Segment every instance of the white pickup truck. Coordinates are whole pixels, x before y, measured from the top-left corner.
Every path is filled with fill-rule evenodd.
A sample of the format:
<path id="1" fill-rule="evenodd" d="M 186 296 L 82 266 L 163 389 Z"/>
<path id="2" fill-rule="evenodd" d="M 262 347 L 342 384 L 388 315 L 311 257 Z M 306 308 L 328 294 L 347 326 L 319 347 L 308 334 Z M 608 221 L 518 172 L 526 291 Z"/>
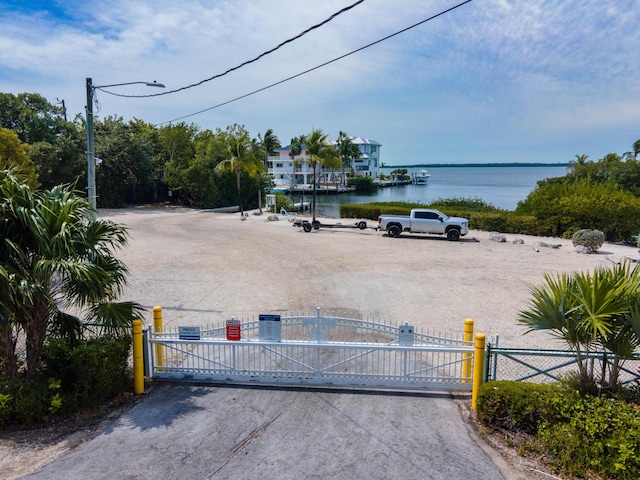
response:
<path id="1" fill-rule="evenodd" d="M 437 210 L 429 209 L 412 209 L 410 216 L 402 216 L 382 215 L 378 217 L 378 230 L 384 230 L 392 237 L 398 237 L 402 232 L 413 233 L 424 233 L 446 235 L 448 240 L 455 241 L 469 232 L 469 222 L 466 218 L 450 217 Z"/>

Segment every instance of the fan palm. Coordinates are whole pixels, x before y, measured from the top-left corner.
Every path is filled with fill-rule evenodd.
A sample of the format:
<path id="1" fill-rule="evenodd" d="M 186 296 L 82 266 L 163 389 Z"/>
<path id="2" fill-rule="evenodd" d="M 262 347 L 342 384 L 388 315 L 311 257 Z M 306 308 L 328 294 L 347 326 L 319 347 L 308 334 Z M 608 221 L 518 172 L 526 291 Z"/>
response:
<path id="1" fill-rule="evenodd" d="M 215 175 L 219 175 L 223 172 L 228 171 L 233 171 L 236 175 L 239 206 L 241 214 L 244 214 L 241 190 L 241 176 L 243 172 L 252 175 L 258 175 L 264 168 L 262 161 L 254 154 L 253 145 L 247 132 L 243 132 L 238 134 L 229 134 L 227 146 L 228 157 L 217 165 L 214 168 Z"/>
<path id="2" fill-rule="evenodd" d="M 613 359 L 609 365 L 603 363 L 600 378 L 602 386 L 608 388 L 616 388 L 620 369 L 624 360 L 632 355 L 640 344 L 640 271 L 638 267 L 631 269 L 626 262 L 610 270 L 598 269 L 591 273 L 577 273 L 572 276 L 563 273 L 555 278 L 545 274 L 545 286 L 533 288 L 530 308 L 521 312 L 517 321 L 532 330 L 549 330 L 551 334 L 563 340 L 576 355 L 581 383 L 586 387 L 595 380 L 589 370 L 588 359 L 584 358 L 584 353 L 603 349 L 611 354 Z"/>
<path id="3" fill-rule="evenodd" d="M 133 302 L 115 303 L 126 282 L 127 267 L 114 255 L 116 249 L 125 245 L 127 240 L 127 229 L 112 222 L 103 220 L 92 221 L 94 210 L 86 200 L 76 195 L 70 186 L 59 186 L 49 190 L 35 192 L 19 182 L 12 172 L 2 171 L 0 175 L 0 209 L 4 220 L 1 225 L 3 242 L 0 246 L 0 256 L 3 268 L 8 274 L 9 293 L 4 295 L 0 330 L 4 336 L 3 360 L 12 359 L 5 343 L 21 329 L 26 335 L 27 376 L 33 377 L 38 369 L 42 347 L 48 334 L 61 334 L 71 339 L 77 336 L 87 324 L 96 324 L 113 333 L 121 332 L 129 327 L 131 319 L 140 314 L 142 308 Z M 64 307 L 80 310 L 90 309 L 83 322 L 77 317 L 64 311 Z M 115 313 L 96 318 L 91 316 L 91 309 L 96 310 L 99 305 Z M 14 367 L 4 369 L 15 374 Z"/>
<path id="4" fill-rule="evenodd" d="M 309 162 L 313 170 L 313 187 L 312 210 L 312 222 L 316 222 L 316 200 L 318 176 L 318 169 L 320 166 L 334 169 L 340 167 L 341 160 L 338 153 L 327 139 L 327 135 L 322 133 L 320 129 L 314 130 L 305 137 L 304 141 L 309 158 Z"/>
<path id="5" fill-rule="evenodd" d="M 338 150 L 341 160 L 341 177 L 342 185 L 345 185 L 345 167 L 350 166 L 353 159 L 360 158 L 362 154 L 358 145 L 354 144 L 349 136 L 344 132 L 340 131 L 339 136 L 336 142 L 338 146 Z"/>

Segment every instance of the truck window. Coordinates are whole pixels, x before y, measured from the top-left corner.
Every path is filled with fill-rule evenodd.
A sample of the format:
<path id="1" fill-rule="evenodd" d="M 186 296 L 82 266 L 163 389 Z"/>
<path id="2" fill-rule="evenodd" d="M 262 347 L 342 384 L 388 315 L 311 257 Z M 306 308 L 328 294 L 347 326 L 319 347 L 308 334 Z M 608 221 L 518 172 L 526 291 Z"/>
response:
<path id="1" fill-rule="evenodd" d="M 433 212 L 415 212 L 415 218 L 418 219 L 428 219 L 437 220 L 438 218 L 439 217 L 437 213 Z"/>

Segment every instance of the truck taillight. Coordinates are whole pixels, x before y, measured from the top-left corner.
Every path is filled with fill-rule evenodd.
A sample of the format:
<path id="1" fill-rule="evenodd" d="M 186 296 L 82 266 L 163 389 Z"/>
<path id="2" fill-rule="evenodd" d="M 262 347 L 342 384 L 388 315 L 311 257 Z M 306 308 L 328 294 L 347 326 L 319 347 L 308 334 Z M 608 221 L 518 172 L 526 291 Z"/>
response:
<path id="1" fill-rule="evenodd" d="M 381 217 L 378 217 L 378 224 L 382 223 L 381 222 Z"/>

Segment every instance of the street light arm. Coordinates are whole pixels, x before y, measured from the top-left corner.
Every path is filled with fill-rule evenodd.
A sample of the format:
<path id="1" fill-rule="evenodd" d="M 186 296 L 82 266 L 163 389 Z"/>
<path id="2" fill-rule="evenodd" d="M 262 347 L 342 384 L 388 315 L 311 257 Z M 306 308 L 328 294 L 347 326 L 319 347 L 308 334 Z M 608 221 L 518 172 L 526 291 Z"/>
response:
<path id="1" fill-rule="evenodd" d="M 137 82 L 132 82 L 113 84 L 105 85 L 93 86 L 94 89 L 98 89 L 111 87 L 120 86 L 139 84 L 143 84 L 147 86 L 154 87 L 166 88 L 165 85 L 156 81 L 151 82 L 135 81 Z"/>
<path id="2" fill-rule="evenodd" d="M 165 88 L 164 84 L 156 82 L 145 82 L 141 81 L 95 86 L 92 83 L 92 78 L 86 77 L 86 95 L 87 99 L 86 112 L 86 135 L 87 157 L 87 196 L 90 203 L 95 209 L 97 205 L 96 187 L 95 178 L 95 167 L 96 163 L 94 143 L 93 112 L 93 99 L 95 90 L 110 87 L 123 86 L 137 84 L 143 84 L 147 86 Z"/>

